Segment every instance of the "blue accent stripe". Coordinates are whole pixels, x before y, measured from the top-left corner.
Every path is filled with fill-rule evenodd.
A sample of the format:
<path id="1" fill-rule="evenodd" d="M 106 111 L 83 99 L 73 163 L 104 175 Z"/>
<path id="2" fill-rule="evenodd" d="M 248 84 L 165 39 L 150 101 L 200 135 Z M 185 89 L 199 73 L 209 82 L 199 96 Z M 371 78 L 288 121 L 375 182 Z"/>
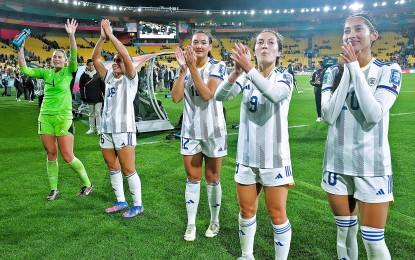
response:
<path id="1" fill-rule="evenodd" d="M 328 91 L 334 88 L 331 86 L 329 87 L 327 87 L 321 90 L 323 92 Z"/>
<path id="2" fill-rule="evenodd" d="M 384 240 L 384 231 L 375 231 L 361 230 L 362 236 L 363 239 L 367 241 L 379 241 Z"/>
<path id="3" fill-rule="evenodd" d="M 251 222 L 250 223 L 243 225 L 245 224 L 240 224 L 241 227 L 248 227 L 256 223 L 256 218 Z"/>
<path id="4" fill-rule="evenodd" d="M 336 219 L 336 224 L 338 227 L 345 228 L 356 226 L 358 223 L 357 219 L 351 220 L 344 220 Z"/>
<path id="5" fill-rule="evenodd" d="M 291 91 L 291 87 L 288 81 L 284 80 L 279 80 L 278 82 L 277 80 L 277 84 L 279 82 L 285 83 L 290 89 Z"/>
<path id="6" fill-rule="evenodd" d="M 377 89 L 384 89 L 389 91 L 395 94 L 396 95 L 400 94 L 393 88 L 389 86 L 383 85 L 379 85 L 378 84 Z"/>
<path id="7" fill-rule="evenodd" d="M 281 228 L 274 228 L 275 235 L 276 234 L 281 234 L 285 233 L 290 230 L 291 230 L 291 225 L 289 222 L 287 225 Z"/>
<path id="8" fill-rule="evenodd" d="M 222 80 L 223 80 L 223 77 L 217 75 L 211 74 L 210 77 L 213 77 L 218 78 Z"/>
<path id="9" fill-rule="evenodd" d="M 243 91 L 243 86 L 237 81 L 236 80 L 236 84 L 240 87 L 241 91 Z"/>

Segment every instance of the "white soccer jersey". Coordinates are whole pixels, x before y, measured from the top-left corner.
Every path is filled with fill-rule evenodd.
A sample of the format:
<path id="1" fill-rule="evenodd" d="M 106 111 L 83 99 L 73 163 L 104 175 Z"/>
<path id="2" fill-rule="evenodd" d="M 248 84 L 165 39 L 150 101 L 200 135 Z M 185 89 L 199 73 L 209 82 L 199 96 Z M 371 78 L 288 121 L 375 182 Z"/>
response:
<path id="1" fill-rule="evenodd" d="M 197 91 L 189 70 L 188 69 L 184 83 L 184 108 L 182 125 L 181 136 L 187 138 L 192 139 L 203 140 L 225 136 L 227 134 L 225 118 L 224 118 L 222 102 L 217 101 L 213 98 L 206 102 L 202 100 Z M 202 68 L 198 69 L 204 83 L 207 84 L 210 77 L 215 77 L 225 81 L 228 78 L 226 66 L 224 62 L 209 58 L 208 62 Z M 179 70 L 178 70 L 176 74 L 176 80 L 180 72 Z"/>
<path id="2" fill-rule="evenodd" d="M 272 88 L 285 88 L 289 91 L 287 97 L 277 102 L 271 102 L 247 77 L 245 73 L 238 77 L 236 82 L 229 91 L 221 91 L 219 88 L 215 95 L 218 97 L 219 92 L 228 93 L 224 100 L 228 100 L 242 92 L 239 132 L 238 140 L 237 155 L 236 162 L 246 166 L 261 168 L 280 168 L 291 165 L 288 128 L 288 120 L 289 104 L 292 96 L 293 80 L 291 75 L 284 68 L 275 68 L 266 79 L 273 84 L 269 91 L 273 91 Z"/>
<path id="3" fill-rule="evenodd" d="M 396 99 L 401 87 L 401 70 L 398 64 L 385 62 L 373 58 L 367 66 L 360 68 L 357 61 L 346 65 L 341 83 L 334 93 L 331 92 L 334 78 L 338 73 L 337 65 L 330 68 L 326 72 L 322 90 L 322 114 L 324 120 L 329 123 L 323 166 L 323 170 L 354 176 L 383 176 L 392 174 L 390 150 L 388 141 L 389 111 Z"/>
<path id="4" fill-rule="evenodd" d="M 128 79 L 128 76 L 122 75 L 119 79 L 115 78 L 113 73 L 107 71 L 104 81 L 106 85 L 103 109 L 101 123 L 101 132 L 106 133 L 117 133 L 136 132 L 134 109 L 133 103 L 135 98 L 138 86 L 138 76 L 136 73 L 133 79 Z"/>

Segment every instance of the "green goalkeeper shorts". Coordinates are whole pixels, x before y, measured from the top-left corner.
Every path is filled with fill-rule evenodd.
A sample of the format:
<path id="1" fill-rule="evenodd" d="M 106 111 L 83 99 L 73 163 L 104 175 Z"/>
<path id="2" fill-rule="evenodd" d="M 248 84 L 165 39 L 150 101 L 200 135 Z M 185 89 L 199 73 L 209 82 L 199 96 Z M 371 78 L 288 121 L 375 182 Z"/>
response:
<path id="1" fill-rule="evenodd" d="M 65 136 L 70 134 L 74 134 L 74 129 L 72 117 L 71 115 L 39 115 L 38 122 L 38 134 L 42 135 L 43 134 L 49 134 L 57 136 Z"/>

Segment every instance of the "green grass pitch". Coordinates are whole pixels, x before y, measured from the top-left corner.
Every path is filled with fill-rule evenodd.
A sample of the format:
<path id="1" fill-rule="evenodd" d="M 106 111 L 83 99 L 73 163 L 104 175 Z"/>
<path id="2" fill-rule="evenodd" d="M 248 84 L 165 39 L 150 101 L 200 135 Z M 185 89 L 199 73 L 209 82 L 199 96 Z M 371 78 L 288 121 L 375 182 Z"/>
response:
<path id="1" fill-rule="evenodd" d="M 37 118 L 39 110 L 37 104 L 26 101 L 16 102 L 13 97 L 0 97 L 0 152 L 1 156 L 0 177 L 1 188 L 0 223 L 0 259 L 234 259 L 240 256 L 238 232 L 238 208 L 233 178 L 237 135 L 237 130 L 231 129 L 231 125 L 238 124 L 240 98 L 225 103 L 229 136 L 229 154 L 224 160 L 221 173 L 223 197 L 220 219 L 221 231 L 216 238 L 205 238 L 204 233 L 209 223 L 209 212 L 205 185 L 203 181 L 197 221 L 197 238 L 193 243 L 182 240 L 186 225 L 184 194 L 186 177 L 179 149 L 179 140 L 165 140 L 166 135 L 177 131 L 157 132 L 140 134 L 136 151 L 136 166 L 141 178 L 145 211 L 142 216 L 127 220 L 121 218 L 121 214 L 105 215 L 103 210 L 115 202 L 106 167 L 101 154 L 97 136 L 83 134 L 88 130 L 86 116 L 75 119 L 75 155 L 82 160 L 96 188 L 90 197 L 76 198 L 76 194 L 82 185 L 78 178 L 59 156 L 60 171 L 59 180 L 60 197 L 52 202 L 45 201 L 49 188 L 46 172 L 46 156 L 37 133 Z M 309 84 L 309 76 L 297 76 L 302 94 L 293 93 L 289 115 L 291 156 L 296 187 L 289 192 L 287 212 L 292 225 L 292 241 L 289 259 L 336 259 L 336 226 L 323 191 L 320 187 L 321 171 L 327 128 L 326 123 L 317 123 L 312 88 Z M 403 76 L 403 84 L 399 97 L 391 110 L 389 137 L 393 162 L 395 203 L 391 205 L 385 235 L 393 259 L 415 259 L 415 254 L 414 183 L 414 170 L 415 74 Z M 257 259 L 274 259 L 274 253 L 272 228 L 262 198 L 257 215 L 257 230 L 254 252 Z M 158 94 L 173 124 L 177 125 L 183 104 L 176 104 Z M 365 250 L 358 233 L 359 259 L 366 259 Z M 126 198 L 131 202 L 130 196 L 126 192 Z"/>

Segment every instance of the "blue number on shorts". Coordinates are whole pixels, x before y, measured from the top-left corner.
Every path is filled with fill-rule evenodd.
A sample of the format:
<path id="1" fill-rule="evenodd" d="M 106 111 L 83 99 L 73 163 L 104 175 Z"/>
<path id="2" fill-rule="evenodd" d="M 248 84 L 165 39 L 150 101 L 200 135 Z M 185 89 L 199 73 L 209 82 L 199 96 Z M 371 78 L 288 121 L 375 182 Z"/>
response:
<path id="1" fill-rule="evenodd" d="M 249 101 L 251 105 L 250 104 L 249 111 L 253 113 L 257 111 L 258 97 L 256 96 L 251 96 L 250 101 Z"/>
<path id="2" fill-rule="evenodd" d="M 336 185 L 337 181 L 337 174 L 332 172 L 329 172 L 328 177 L 328 181 L 329 185 L 334 186 Z"/>
<path id="3" fill-rule="evenodd" d="M 238 174 L 239 170 L 239 163 L 236 163 L 235 175 L 236 174 Z"/>
<path id="4" fill-rule="evenodd" d="M 188 150 L 188 147 L 185 146 L 189 143 L 190 139 L 182 137 L 182 149 L 187 150 Z"/>
<path id="5" fill-rule="evenodd" d="M 354 110 L 358 110 L 360 108 L 356 95 L 354 90 L 351 94 L 351 108 Z"/>
<path id="6" fill-rule="evenodd" d="M 107 97 L 111 97 L 115 95 L 116 89 L 115 91 L 115 87 L 113 87 L 108 90 L 108 94 Z"/>

